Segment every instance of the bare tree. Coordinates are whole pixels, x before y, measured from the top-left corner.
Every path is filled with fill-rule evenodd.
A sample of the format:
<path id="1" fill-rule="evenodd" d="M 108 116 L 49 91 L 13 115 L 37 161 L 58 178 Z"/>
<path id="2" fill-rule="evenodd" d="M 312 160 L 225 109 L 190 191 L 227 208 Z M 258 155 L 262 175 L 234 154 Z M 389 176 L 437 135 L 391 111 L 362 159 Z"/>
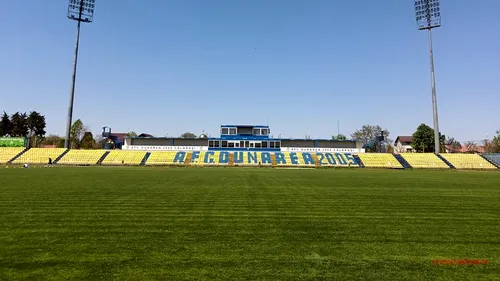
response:
<path id="1" fill-rule="evenodd" d="M 51 134 L 45 137 L 44 137 L 41 143 L 43 145 L 54 145 L 58 146 L 58 145 L 62 142 L 60 141 L 64 139 L 56 135 Z"/>
<path id="2" fill-rule="evenodd" d="M 447 137 L 445 144 L 448 146 L 449 152 L 455 153 L 456 152 L 460 152 L 462 147 L 461 143 L 453 138 L 454 137 L 449 137 L 448 139 Z"/>
<path id="3" fill-rule="evenodd" d="M 500 131 L 499 129 L 496 133 L 498 134 L 495 136 L 490 140 L 487 139 L 483 140 L 483 145 L 485 149 L 485 152 L 490 153 L 500 153 Z"/>
<path id="4" fill-rule="evenodd" d="M 383 130 L 381 126 L 377 125 L 363 125 L 361 129 L 357 130 L 351 135 L 353 141 L 354 140 L 362 143 L 366 150 L 375 152 L 378 151 L 386 151 L 387 147 L 392 141 L 388 138 L 390 134 L 388 130 Z M 376 140 L 377 137 L 381 136 L 382 134 L 385 138 L 385 140 L 379 144 Z"/>
<path id="5" fill-rule="evenodd" d="M 476 152 L 478 152 L 478 145 L 473 141 L 468 141 L 464 143 L 465 148 L 467 152 L 471 153 Z"/>
<path id="6" fill-rule="evenodd" d="M 82 140 L 84 135 L 88 130 L 80 119 L 78 119 L 72 124 L 70 132 L 70 140 L 71 148 L 79 148 L 81 140 Z"/>

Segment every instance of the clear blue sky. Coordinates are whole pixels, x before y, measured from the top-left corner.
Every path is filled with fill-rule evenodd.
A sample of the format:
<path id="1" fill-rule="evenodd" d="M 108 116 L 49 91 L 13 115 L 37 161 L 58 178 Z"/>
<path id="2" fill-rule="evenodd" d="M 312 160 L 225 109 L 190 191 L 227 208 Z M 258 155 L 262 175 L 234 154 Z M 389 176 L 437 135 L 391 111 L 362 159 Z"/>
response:
<path id="1" fill-rule="evenodd" d="M 411 135 L 420 123 L 432 124 L 432 114 L 427 33 L 416 29 L 413 0 L 355 1 L 325 0 L 167 0 L 96 0 L 96 11 L 93 24 L 83 24 L 82 29 L 74 114 L 74 120 L 79 118 L 97 134 L 105 124 L 116 132 L 136 131 L 162 136 L 177 136 L 186 131 L 216 135 L 220 124 L 270 124 L 273 133 L 288 137 L 329 137 L 337 132 L 338 119 L 341 133 L 349 134 L 364 124 L 378 124 L 389 130 L 393 139 L 398 135 Z M 434 31 L 436 79 L 441 132 L 461 140 L 479 140 L 499 129 L 500 79 L 500 0 L 442 0 L 442 27 Z M 69 96 L 76 23 L 66 18 L 67 0 L 1 0 L 0 8 L 0 109 L 8 112 L 36 110 L 46 115 L 48 133 L 64 134 Z"/>

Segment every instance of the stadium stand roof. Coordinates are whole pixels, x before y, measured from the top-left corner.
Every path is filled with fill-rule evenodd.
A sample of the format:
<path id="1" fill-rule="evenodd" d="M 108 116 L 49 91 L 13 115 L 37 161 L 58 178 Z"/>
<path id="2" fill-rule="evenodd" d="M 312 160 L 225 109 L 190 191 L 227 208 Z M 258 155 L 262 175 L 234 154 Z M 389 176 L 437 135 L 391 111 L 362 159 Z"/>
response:
<path id="1" fill-rule="evenodd" d="M 230 125 L 222 125 L 219 127 L 244 127 L 261 128 L 269 128 L 269 126 L 265 125 L 238 125 L 232 124 Z"/>

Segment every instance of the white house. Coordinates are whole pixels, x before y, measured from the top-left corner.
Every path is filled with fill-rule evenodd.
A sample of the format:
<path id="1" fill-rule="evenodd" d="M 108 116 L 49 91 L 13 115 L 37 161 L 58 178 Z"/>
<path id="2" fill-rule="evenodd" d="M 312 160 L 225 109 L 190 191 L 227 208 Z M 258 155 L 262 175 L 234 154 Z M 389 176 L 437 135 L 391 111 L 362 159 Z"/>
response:
<path id="1" fill-rule="evenodd" d="M 414 150 L 411 146 L 412 140 L 412 136 L 398 136 L 395 141 L 394 144 L 394 152 L 397 153 L 407 153 L 414 152 Z"/>

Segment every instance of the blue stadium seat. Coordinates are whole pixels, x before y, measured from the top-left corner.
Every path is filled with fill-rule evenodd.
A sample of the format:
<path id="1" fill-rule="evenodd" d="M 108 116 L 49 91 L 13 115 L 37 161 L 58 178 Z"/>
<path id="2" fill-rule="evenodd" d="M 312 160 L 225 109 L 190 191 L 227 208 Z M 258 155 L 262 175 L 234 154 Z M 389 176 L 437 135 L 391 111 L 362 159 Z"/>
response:
<path id="1" fill-rule="evenodd" d="M 500 167 L 500 153 L 489 153 L 481 155 L 493 163 L 498 167 Z"/>

